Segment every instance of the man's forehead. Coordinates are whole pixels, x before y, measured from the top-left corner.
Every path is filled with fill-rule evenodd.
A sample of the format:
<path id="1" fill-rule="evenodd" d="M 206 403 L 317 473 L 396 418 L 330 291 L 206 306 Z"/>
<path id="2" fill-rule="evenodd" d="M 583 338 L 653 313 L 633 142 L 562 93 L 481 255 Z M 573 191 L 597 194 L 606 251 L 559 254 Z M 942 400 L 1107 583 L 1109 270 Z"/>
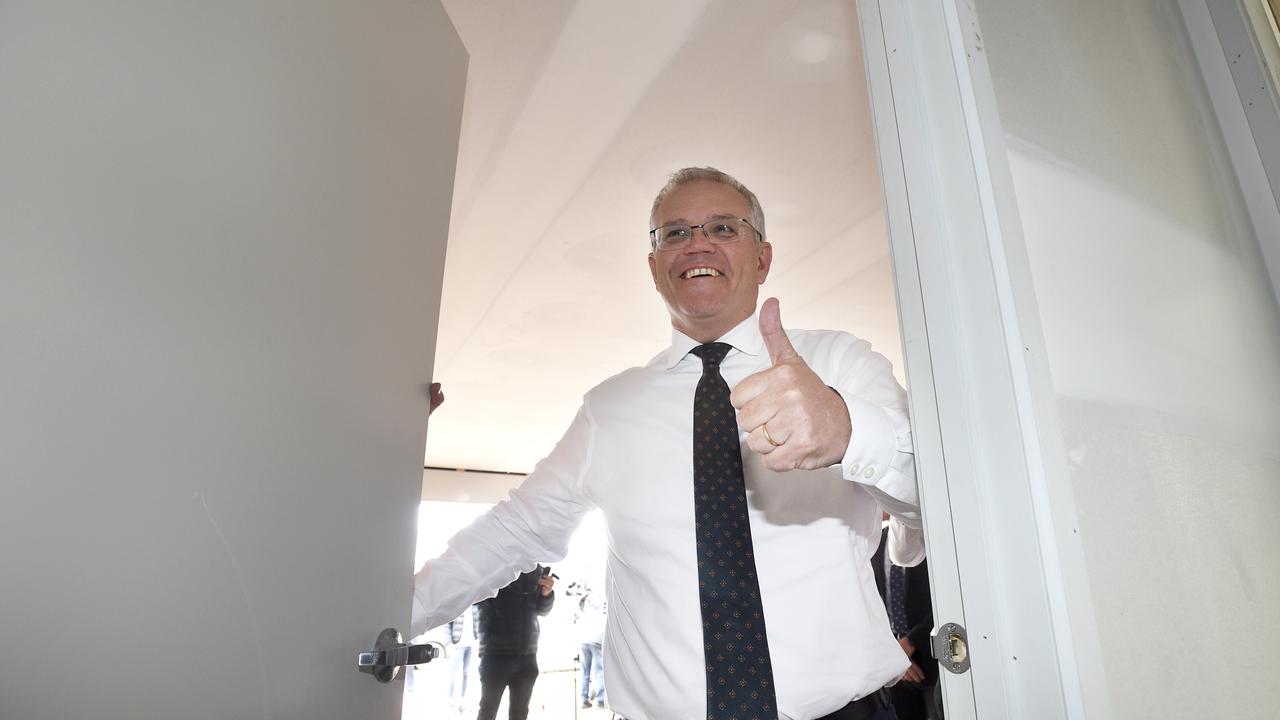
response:
<path id="1" fill-rule="evenodd" d="M 747 199 L 738 191 L 729 185 L 707 180 L 698 180 L 677 187 L 663 200 L 659 207 L 660 218 L 665 222 L 686 222 L 692 219 L 698 219 L 722 217 L 736 217 L 745 213 L 749 206 Z M 696 218 L 683 217 L 692 213 L 696 213 L 700 216 Z"/>
<path id="2" fill-rule="evenodd" d="M 728 212 L 712 212 L 703 216 L 695 218 L 689 218 L 680 216 L 664 218 L 664 222 L 669 223 L 673 223 L 696 224 L 713 220 L 736 219 L 740 216 L 740 213 Z"/>

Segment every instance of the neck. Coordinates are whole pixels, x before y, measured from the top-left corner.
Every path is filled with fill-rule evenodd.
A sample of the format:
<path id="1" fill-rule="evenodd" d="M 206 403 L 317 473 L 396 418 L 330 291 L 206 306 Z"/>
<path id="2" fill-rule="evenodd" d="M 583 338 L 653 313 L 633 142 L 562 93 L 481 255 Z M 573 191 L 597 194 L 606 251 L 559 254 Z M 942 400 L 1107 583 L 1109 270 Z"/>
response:
<path id="1" fill-rule="evenodd" d="M 753 308 L 744 314 L 727 318 L 710 319 L 705 322 L 695 322 L 691 323 L 683 322 L 673 317 L 672 322 L 673 327 L 699 343 L 704 344 L 717 341 L 739 324 L 748 318 L 755 309 Z"/>

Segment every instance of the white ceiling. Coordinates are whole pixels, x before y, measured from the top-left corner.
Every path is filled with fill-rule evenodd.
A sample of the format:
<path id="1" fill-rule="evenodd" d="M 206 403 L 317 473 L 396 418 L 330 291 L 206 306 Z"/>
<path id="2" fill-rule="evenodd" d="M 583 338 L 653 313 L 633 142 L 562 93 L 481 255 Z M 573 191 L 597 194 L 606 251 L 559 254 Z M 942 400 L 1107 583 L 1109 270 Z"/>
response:
<path id="1" fill-rule="evenodd" d="M 577 410 L 583 392 L 615 372 L 647 361 L 669 343 L 670 323 L 647 269 L 649 206 L 669 172 L 686 165 L 713 165 L 733 174 L 758 193 L 765 211 L 775 262 L 761 297 L 778 296 L 785 326 L 846 329 L 868 340 L 900 369 L 900 346 L 856 15 L 851 2 L 699 1 L 444 0 L 471 57 L 445 275 L 435 369 L 448 401 L 431 419 L 425 464 L 436 467 L 527 472 L 554 444 Z"/>

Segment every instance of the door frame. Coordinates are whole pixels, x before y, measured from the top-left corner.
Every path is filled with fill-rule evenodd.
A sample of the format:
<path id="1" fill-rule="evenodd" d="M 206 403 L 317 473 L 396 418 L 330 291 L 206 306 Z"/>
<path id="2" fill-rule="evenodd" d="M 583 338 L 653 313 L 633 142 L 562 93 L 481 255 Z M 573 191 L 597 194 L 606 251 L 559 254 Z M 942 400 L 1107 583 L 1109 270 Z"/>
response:
<path id="1" fill-rule="evenodd" d="M 1232 167 L 1222 169 L 1224 176 L 1234 174 L 1240 193 L 1244 213 L 1249 217 L 1271 285 L 1272 292 L 1280 304 L 1280 112 L 1273 75 L 1266 70 L 1256 28 L 1251 21 L 1243 0 L 1231 2 L 1208 2 L 1204 0 L 1179 0 L 1177 7 L 1203 84 L 1203 88 L 1221 134 L 1221 142 Z"/>
<path id="2" fill-rule="evenodd" d="M 948 718 L 1077 718 L 1110 716 L 1097 632 L 1036 303 L 992 83 L 973 6 L 956 0 L 859 0 L 860 19 L 884 193 L 912 413 L 936 624 L 959 622 L 968 630 L 971 670 L 961 675 L 941 672 Z"/>
<path id="3" fill-rule="evenodd" d="M 1036 300 L 994 89 L 973 3 L 956 0 L 859 0 L 858 6 L 884 194 L 910 398 L 936 623 L 959 622 L 968 629 L 971 671 L 961 676 L 942 672 L 948 718 L 1110 718 L 1109 693 Z M 1242 1 L 1180 0 L 1172 11 L 1178 13 L 1218 127 L 1235 177 L 1275 293 L 1280 298 L 1280 124 L 1280 109 Z"/>

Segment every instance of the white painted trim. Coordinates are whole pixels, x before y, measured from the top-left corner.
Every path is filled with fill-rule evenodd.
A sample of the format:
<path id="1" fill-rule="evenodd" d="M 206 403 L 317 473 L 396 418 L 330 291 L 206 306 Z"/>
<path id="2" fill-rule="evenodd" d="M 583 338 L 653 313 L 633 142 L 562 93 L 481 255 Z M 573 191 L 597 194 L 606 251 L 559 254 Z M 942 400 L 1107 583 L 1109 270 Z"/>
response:
<path id="1" fill-rule="evenodd" d="M 975 173 L 993 271 L 992 278 L 1005 334 L 1004 338 L 1021 437 L 1048 602 L 1054 629 L 1053 638 L 1058 656 L 1060 678 L 1067 718 L 1086 718 L 1066 588 L 1068 573 L 1059 554 L 1059 521 L 1075 524 L 1074 500 L 1068 487 L 1051 498 L 1040 424 L 1041 413 L 1033 399 L 1033 383 L 1039 381 L 1046 397 L 1051 386 L 1048 373 L 1032 373 L 1028 356 L 1032 344 L 1043 346 L 1038 309 L 1030 283 L 1024 282 L 1020 293 L 1014 293 L 1014 275 L 1030 279 L 1030 267 L 1020 251 L 1016 269 L 1006 252 L 1006 242 L 1025 248 L 998 110 L 974 7 L 951 0 L 944 3 L 953 59 Z M 1070 578 L 1080 587 L 1088 587 L 1082 561 Z M 1089 609 L 1093 601 L 1086 595 L 1078 599 Z M 1024 322 L 1030 325 L 1029 334 L 1021 328 Z M 1067 480 L 1064 471 L 1058 479 Z M 1096 638 L 1096 624 L 1091 633 Z"/>
<path id="2" fill-rule="evenodd" d="M 930 553 L 935 556 L 952 541 L 963 595 L 954 605 L 963 608 L 971 640 L 973 707 L 981 718 L 1109 718 L 1109 700 L 1055 404 L 1007 154 L 975 11 L 966 3 L 949 0 L 901 2 L 864 0 L 861 7 L 885 193 L 916 436 Z M 943 502 L 950 527 L 938 528 Z M 941 448 L 941 468 L 929 457 L 935 447 Z M 884 34 L 877 45 L 872 25 Z"/>
<path id="3" fill-rule="evenodd" d="M 1273 293 L 1280 303 L 1280 115 L 1269 73 L 1265 71 L 1246 10 L 1236 2 L 1207 3 L 1203 0 L 1179 0 L 1178 8 L 1229 158 L 1237 180 L 1245 211 L 1252 224 L 1271 283 Z M 1241 92 L 1242 87 L 1251 90 L 1247 99 Z"/>
<path id="4" fill-rule="evenodd" d="M 892 256 L 905 371 L 909 379 L 915 458 L 929 555 L 929 571 L 935 626 L 954 621 L 967 627 L 951 517 L 951 508 L 934 385 L 934 379 L 918 269 L 914 261 L 911 214 L 907 194 L 884 33 L 878 4 L 873 0 L 860 0 L 859 7 L 862 41 L 885 203 L 885 216 L 893 249 Z M 943 671 L 940 675 L 948 719 L 969 720 L 977 718 L 971 674 L 956 675 Z"/>

